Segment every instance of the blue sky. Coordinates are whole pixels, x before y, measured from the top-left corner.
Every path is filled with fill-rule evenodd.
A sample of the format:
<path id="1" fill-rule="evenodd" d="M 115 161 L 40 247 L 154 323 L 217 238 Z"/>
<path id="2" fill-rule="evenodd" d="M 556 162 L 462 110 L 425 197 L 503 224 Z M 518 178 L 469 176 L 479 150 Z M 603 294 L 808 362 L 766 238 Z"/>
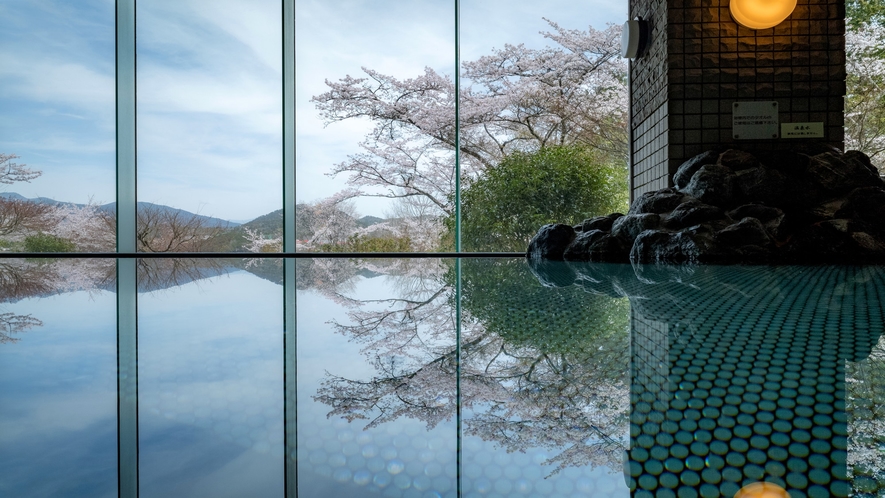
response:
<path id="1" fill-rule="evenodd" d="M 137 5 L 139 199 L 233 220 L 251 219 L 281 207 L 281 37 L 279 0 L 141 0 Z M 5 20 L 0 46 L 0 152 L 18 154 L 20 162 L 43 171 L 43 176 L 29 184 L 7 185 L 4 190 L 77 202 L 114 200 L 114 0 L 0 0 L 0 18 Z M 371 124 L 357 121 L 324 127 L 309 99 L 325 90 L 324 80 L 359 74 L 361 65 L 406 79 L 419 74 L 427 65 L 444 74 L 453 74 L 454 2 L 434 0 L 391 2 L 387 0 L 299 0 L 296 4 L 296 156 L 298 202 L 309 202 L 333 194 L 344 186 L 344 178 L 331 179 L 324 174 L 354 151 Z M 545 44 L 538 31 L 546 29 L 545 16 L 569 28 L 604 27 L 607 22 L 621 23 L 626 16 L 626 5 L 600 0 L 578 3 L 559 0 L 544 1 L 462 0 L 461 5 L 462 60 L 470 60 L 506 43 Z M 385 201 L 367 199 L 356 202 L 361 214 L 384 215 Z"/>

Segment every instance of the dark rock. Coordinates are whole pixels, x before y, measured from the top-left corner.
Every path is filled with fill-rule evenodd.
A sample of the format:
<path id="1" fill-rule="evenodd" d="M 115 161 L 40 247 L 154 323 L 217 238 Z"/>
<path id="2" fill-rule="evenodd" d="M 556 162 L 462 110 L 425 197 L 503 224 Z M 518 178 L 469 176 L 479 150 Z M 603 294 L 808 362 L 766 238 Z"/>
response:
<path id="1" fill-rule="evenodd" d="M 629 214 L 616 220 L 613 225 L 611 233 L 615 236 L 627 241 L 632 244 L 641 231 L 658 228 L 661 224 L 661 218 L 658 214 L 650 213 L 642 214 Z"/>
<path id="2" fill-rule="evenodd" d="M 865 221 L 882 231 L 885 231 L 885 190 L 874 187 L 865 187 L 853 190 L 847 197 L 844 202 L 832 217 L 837 218 L 847 218 Z"/>
<path id="3" fill-rule="evenodd" d="M 619 218 L 625 216 L 620 213 L 614 213 L 607 216 L 599 216 L 584 220 L 580 225 L 580 230 L 576 226 L 576 231 L 602 230 L 609 233 L 612 229 L 612 224 Z"/>
<path id="4" fill-rule="evenodd" d="M 636 239 L 630 253 L 630 262 L 635 263 L 684 263 L 713 262 L 721 259 L 725 251 L 713 242 L 713 232 L 708 228 L 702 225 L 678 232 L 659 230 L 650 230 L 642 232 Z"/>
<path id="5" fill-rule="evenodd" d="M 740 220 L 749 217 L 757 219 L 762 223 L 770 237 L 776 242 L 784 240 L 789 237 L 789 223 L 785 223 L 785 213 L 780 209 L 773 207 L 756 204 L 747 204 L 739 207 L 727 213 L 730 218 Z"/>
<path id="6" fill-rule="evenodd" d="M 684 201 L 686 197 L 684 194 L 673 188 L 668 188 L 645 193 L 635 199 L 628 212 L 628 215 L 650 213 L 659 214 L 669 212 Z"/>
<path id="7" fill-rule="evenodd" d="M 762 166 L 758 158 L 754 155 L 744 151 L 733 149 L 729 149 L 721 154 L 718 159 L 718 164 L 729 168 L 736 172 L 749 169 L 761 167 Z"/>
<path id="8" fill-rule="evenodd" d="M 737 184 L 737 176 L 730 168 L 718 165 L 704 165 L 693 176 L 683 192 L 705 203 L 724 208 L 732 207 L 740 202 L 740 190 Z"/>
<path id="9" fill-rule="evenodd" d="M 712 164 L 716 164 L 719 157 L 718 153 L 714 151 L 706 151 L 684 162 L 678 169 L 673 177 L 673 181 L 677 188 L 684 188 L 698 169 L 705 165 Z"/>
<path id="10" fill-rule="evenodd" d="M 760 166 L 742 171 L 737 177 L 737 183 L 746 201 L 774 206 L 789 205 L 791 200 L 790 189 L 790 182 L 785 174 L 777 170 Z"/>
<path id="11" fill-rule="evenodd" d="M 576 237 L 576 233 L 573 227 L 565 224 L 548 224 L 541 227 L 538 232 L 531 240 L 528 247 L 526 257 L 530 259 L 539 259 L 562 260 L 564 252 Z"/>
<path id="12" fill-rule="evenodd" d="M 844 195 L 857 188 L 870 186 L 875 187 L 883 187 L 883 183 L 878 174 L 871 171 L 855 156 L 849 156 L 849 160 L 844 160 L 844 156 L 830 152 L 811 157 L 806 174 L 811 183 L 830 196 Z"/>
<path id="13" fill-rule="evenodd" d="M 780 209 L 773 207 L 757 204 L 745 204 L 726 213 L 730 218 L 740 220 L 747 217 L 755 218 L 764 223 L 780 218 L 784 216 L 784 212 Z"/>
<path id="14" fill-rule="evenodd" d="M 835 217 L 836 212 L 840 210 L 845 202 L 845 198 L 841 197 L 838 197 L 819 204 L 808 209 L 804 214 L 809 223 L 814 223 L 831 219 Z"/>
<path id="15" fill-rule="evenodd" d="M 867 168 L 870 172 L 880 176 L 878 169 L 873 165 L 870 159 L 866 154 L 861 151 L 852 150 L 854 151 L 847 151 L 843 156 L 843 160 L 848 161 L 855 161 Z"/>
<path id="16" fill-rule="evenodd" d="M 589 257 L 584 257 L 588 252 L 593 243 L 608 234 L 601 230 L 595 229 L 578 233 L 572 242 L 563 253 L 563 259 L 568 260 L 589 260 Z"/>
<path id="17" fill-rule="evenodd" d="M 768 167 L 780 171 L 790 177 L 798 177 L 804 175 L 807 170 L 810 160 L 810 156 L 806 154 L 793 151 L 769 151 L 759 156 L 761 162 Z"/>
<path id="18" fill-rule="evenodd" d="M 724 213 L 722 209 L 718 207 L 703 203 L 696 199 L 692 199 L 677 206 L 667 217 L 664 221 L 664 225 L 668 228 L 673 229 L 683 228 L 719 219 L 724 218 Z"/>
<path id="19" fill-rule="evenodd" d="M 794 237 L 784 253 L 786 261 L 792 263 L 823 263 L 827 262 L 860 263 L 871 261 L 881 261 L 882 256 L 885 252 L 885 240 L 871 232 L 870 227 L 866 223 L 845 219 L 832 219 L 813 224 L 803 230 Z"/>
<path id="20" fill-rule="evenodd" d="M 610 234 L 595 229 L 592 236 L 584 238 L 580 236 L 591 232 L 580 234 L 564 253 L 564 259 L 570 261 L 620 262 L 625 263 L 629 261 L 629 253 L 630 247 L 621 239 Z"/>
<path id="21" fill-rule="evenodd" d="M 760 220 L 750 217 L 745 217 L 740 221 L 717 232 L 715 237 L 717 241 L 723 244 L 734 247 L 749 246 L 755 246 L 763 248 L 771 245 L 771 240 L 767 232 L 765 227 Z"/>

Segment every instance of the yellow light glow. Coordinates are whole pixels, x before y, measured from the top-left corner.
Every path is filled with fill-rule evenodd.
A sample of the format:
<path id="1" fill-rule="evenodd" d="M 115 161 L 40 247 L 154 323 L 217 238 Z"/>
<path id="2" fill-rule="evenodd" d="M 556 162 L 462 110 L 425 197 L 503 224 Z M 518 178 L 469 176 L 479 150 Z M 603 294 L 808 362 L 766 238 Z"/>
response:
<path id="1" fill-rule="evenodd" d="M 756 482 L 748 485 L 740 489 L 734 496 L 734 498 L 791 498 L 788 492 L 776 484 L 767 482 Z"/>
<path id="2" fill-rule="evenodd" d="M 735 21 L 744 26 L 753 29 L 765 29 L 773 27 L 784 21 L 793 11 L 797 4 L 797 0 L 731 0 L 729 3 L 731 14 Z"/>

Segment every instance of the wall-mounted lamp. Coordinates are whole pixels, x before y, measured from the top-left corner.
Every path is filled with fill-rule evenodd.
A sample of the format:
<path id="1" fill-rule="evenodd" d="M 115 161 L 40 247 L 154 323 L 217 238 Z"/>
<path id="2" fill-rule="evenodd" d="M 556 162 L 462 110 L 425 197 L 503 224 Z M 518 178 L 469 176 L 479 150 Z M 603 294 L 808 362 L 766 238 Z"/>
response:
<path id="1" fill-rule="evenodd" d="M 631 20 L 624 23 L 622 31 L 621 48 L 621 57 L 632 59 L 639 57 L 644 50 L 648 42 L 649 35 L 648 22 L 639 18 L 636 20 Z"/>
<path id="2" fill-rule="evenodd" d="M 746 27 L 753 29 L 765 29 L 773 27 L 781 23 L 791 15 L 797 4 L 797 0 L 730 0 L 729 4 L 731 15 L 736 22 Z"/>

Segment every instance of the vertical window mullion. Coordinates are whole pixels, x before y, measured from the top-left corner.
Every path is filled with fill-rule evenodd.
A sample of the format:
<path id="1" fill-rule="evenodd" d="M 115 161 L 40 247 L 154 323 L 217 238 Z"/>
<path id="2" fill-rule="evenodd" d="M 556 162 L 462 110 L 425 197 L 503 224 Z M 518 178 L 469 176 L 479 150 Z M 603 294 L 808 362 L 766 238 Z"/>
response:
<path id="1" fill-rule="evenodd" d="M 135 0 L 116 0 L 116 7 L 116 196 L 116 220 L 117 252 L 131 253 L 136 251 L 136 112 L 135 47 Z M 137 324 L 136 259 L 118 259 L 117 266 L 117 342 L 118 398 L 117 409 L 118 467 L 118 495 L 122 498 L 136 498 L 138 493 L 138 425 L 137 370 Z"/>
<path id="2" fill-rule="evenodd" d="M 295 214 L 296 198 L 295 139 L 295 0 L 282 0 L 282 35 L 283 48 L 282 52 L 283 84 L 283 155 L 283 252 L 292 253 L 296 252 L 296 218 Z M 287 497 L 297 497 L 297 366 L 296 341 L 297 327 L 295 267 L 296 259 L 284 259 L 284 335 L 283 339 L 284 363 L 285 483 Z"/>
<path id="3" fill-rule="evenodd" d="M 136 252 L 136 80 L 135 41 L 135 0 L 117 0 L 116 5 L 116 173 L 117 180 L 116 205 L 116 216 L 117 252 Z"/>

